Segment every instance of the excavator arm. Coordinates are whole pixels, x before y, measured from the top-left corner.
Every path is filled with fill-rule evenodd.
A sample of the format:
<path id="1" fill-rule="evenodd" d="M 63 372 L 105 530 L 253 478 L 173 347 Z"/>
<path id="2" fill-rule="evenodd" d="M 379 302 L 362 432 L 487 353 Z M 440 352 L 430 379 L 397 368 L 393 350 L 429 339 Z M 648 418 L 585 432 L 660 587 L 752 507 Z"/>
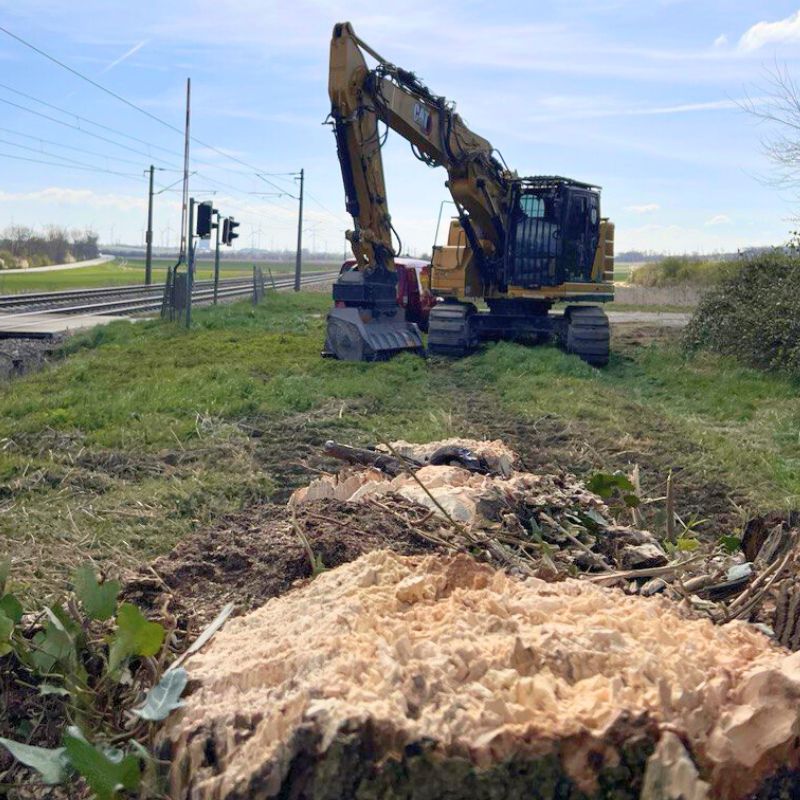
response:
<path id="1" fill-rule="evenodd" d="M 332 117 L 345 190 L 347 209 L 354 219 L 355 229 L 346 233 L 360 268 L 368 272 L 377 269 L 394 270 L 393 230 L 388 206 L 381 154 L 382 138 L 379 121 L 409 141 L 417 157 L 432 166 L 442 166 L 449 172 L 447 185 L 459 211 L 459 216 L 471 248 L 478 258 L 484 283 L 491 281 L 491 259 L 504 250 L 506 232 L 503 220 L 507 215 L 510 173 L 496 159 L 490 143 L 470 130 L 443 97 L 435 96 L 412 73 L 394 66 L 357 37 L 349 23 L 335 25 L 331 44 L 329 90 L 332 106 Z M 377 66 L 370 70 L 364 56 L 365 52 L 377 60 Z"/>

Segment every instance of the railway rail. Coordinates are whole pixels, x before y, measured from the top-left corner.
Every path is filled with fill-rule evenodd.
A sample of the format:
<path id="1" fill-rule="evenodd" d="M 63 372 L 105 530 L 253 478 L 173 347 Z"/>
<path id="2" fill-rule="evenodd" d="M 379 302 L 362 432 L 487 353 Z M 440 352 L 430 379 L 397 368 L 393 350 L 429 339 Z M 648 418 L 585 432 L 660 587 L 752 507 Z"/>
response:
<path id="1" fill-rule="evenodd" d="M 0 314 L 22 316 L 36 314 L 81 314 L 126 316 L 160 310 L 163 300 L 164 286 L 127 285 L 118 287 L 0 295 Z M 248 277 L 220 280 L 218 288 L 218 299 L 222 301 L 249 296 L 253 291 L 253 280 Z M 199 305 L 214 302 L 213 280 L 195 281 L 192 294 L 193 304 Z M 336 277 L 338 271 L 308 273 L 302 276 L 301 285 L 325 282 Z M 274 279 L 274 287 L 279 290 L 294 287 L 294 276 Z"/>

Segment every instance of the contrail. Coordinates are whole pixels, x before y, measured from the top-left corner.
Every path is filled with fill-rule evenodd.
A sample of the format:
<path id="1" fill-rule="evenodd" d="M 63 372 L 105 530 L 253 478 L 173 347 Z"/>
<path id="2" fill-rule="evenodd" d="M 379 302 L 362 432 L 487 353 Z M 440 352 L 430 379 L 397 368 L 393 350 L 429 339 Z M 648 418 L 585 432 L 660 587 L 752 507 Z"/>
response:
<path id="1" fill-rule="evenodd" d="M 143 40 L 131 48 L 118 58 L 106 66 L 99 74 L 101 75 L 106 73 L 139 51 L 149 40 Z"/>

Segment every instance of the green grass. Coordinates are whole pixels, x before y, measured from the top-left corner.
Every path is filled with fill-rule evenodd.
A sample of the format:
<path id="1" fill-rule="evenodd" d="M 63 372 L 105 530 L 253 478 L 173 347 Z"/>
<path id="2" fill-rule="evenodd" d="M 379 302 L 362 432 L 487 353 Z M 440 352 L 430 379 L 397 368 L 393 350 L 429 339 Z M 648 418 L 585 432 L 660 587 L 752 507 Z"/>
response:
<path id="1" fill-rule="evenodd" d="M 7 294 L 30 291 L 53 291 L 84 288 L 138 284 L 144 282 L 145 260 L 132 260 L 118 259 L 106 264 L 69 270 L 7 274 L 0 270 L 0 294 Z M 221 277 L 226 278 L 252 274 L 253 261 L 228 261 L 222 260 L 220 265 Z M 164 283 L 168 266 L 174 265 L 174 260 L 153 259 L 153 283 Z M 294 264 L 270 262 L 255 262 L 266 270 L 270 268 L 275 276 L 295 271 Z M 197 279 L 207 279 L 213 277 L 213 261 L 203 259 L 196 262 Z M 307 263 L 302 266 L 305 271 L 317 271 L 336 268 L 336 265 Z"/>
<path id="2" fill-rule="evenodd" d="M 457 362 L 408 356 L 377 364 L 350 364 L 320 359 L 327 295 L 269 296 L 258 309 L 244 303 L 197 311 L 193 331 L 158 320 L 135 323 L 120 321 L 71 339 L 60 363 L 0 388 L 0 536 L 9 541 L 32 585 L 64 573 L 79 553 L 88 553 L 101 563 L 130 564 L 165 550 L 190 531 L 256 499 L 281 498 L 314 475 L 306 467 L 329 437 L 361 445 L 381 436 L 426 440 L 455 435 L 511 438 L 533 460 L 582 473 L 640 463 L 647 489 L 656 493 L 670 468 L 679 473 L 679 501 L 719 491 L 755 508 L 796 506 L 800 500 L 800 394 L 796 383 L 735 365 L 730 359 L 704 354 L 688 359 L 675 345 L 655 344 L 621 351 L 602 372 L 551 347 L 528 348 L 508 343 L 489 345 L 473 357 Z"/>

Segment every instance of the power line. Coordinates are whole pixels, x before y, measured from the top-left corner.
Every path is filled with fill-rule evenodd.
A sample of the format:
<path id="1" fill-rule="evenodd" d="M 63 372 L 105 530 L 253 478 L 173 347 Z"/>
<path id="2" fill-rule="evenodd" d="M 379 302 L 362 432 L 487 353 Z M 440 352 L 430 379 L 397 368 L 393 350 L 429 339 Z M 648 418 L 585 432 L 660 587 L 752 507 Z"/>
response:
<path id="1" fill-rule="evenodd" d="M 0 82 L 1 88 L 51 109 L 80 121 L 145 145 L 150 148 L 162 151 L 175 156 L 175 151 L 169 149 L 82 116 L 68 109 L 60 107 Z M 0 101 L 48 120 L 71 128 L 85 134 L 138 154 L 165 164 L 171 164 L 164 159 L 122 144 L 80 127 L 7 100 L 0 97 Z M 230 172 L 234 174 L 250 176 L 255 174 L 259 177 L 258 173 L 233 169 L 199 159 L 195 157 L 193 162 L 210 168 Z M 192 137 L 192 140 L 229 158 L 234 158 L 223 152 Z M 281 187 L 275 187 L 285 194 L 289 193 Z M 288 175 L 293 175 L 297 173 L 282 173 Z M 177 168 L 171 165 L 173 169 Z"/>
<path id="2" fill-rule="evenodd" d="M 340 223 L 344 214 L 337 214 L 332 211 L 307 190 L 305 191 L 306 195 L 326 212 L 339 223 Z"/>
<path id="3" fill-rule="evenodd" d="M 175 151 L 152 143 L 114 128 L 84 117 L 72 111 L 60 107 L 29 94 L 2 83 L 0 83 L 1 88 L 75 119 L 85 122 L 107 131 L 147 146 L 154 149 L 160 150 L 174 156 L 178 155 Z"/>
<path id="4" fill-rule="evenodd" d="M 34 153 L 60 159 L 63 161 L 85 167 L 94 167 L 95 165 L 88 164 L 68 157 L 46 151 L 10 141 L 6 139 L 0 138 L 0 144 L 4 144 L 16 147 Z"/>
<path id="5" fill-rule="evenodd" d="M 0 26 L 1 31 L 30 49 L 66 70 L 128 106 L 182 135 L 183 131 L 177 127 L 172 125 L 113 91 L 95 81 L 77 70 L 73 68 L 4 27 Z"/>
<path id="6" fill-rule="evenodd" d="M 0 157 L 33 163 L 41 164 L 71 169 L 101 173 L 105 173 L 130 178 L 134 178 L 141 180 L 142 176 L 129 173 L 124 173 L 116 171 L 94 167 L 88 167 L 47 161 L 20 156 L 4 153 L 0 153 Z"/>
<path id="7" fill-rule="evenodd" d="M 175 132 L 184 135 L 184 131 L 99 83 L 16 34 L 0 25 L 0 31 L 79 78 L 131 108 Z M 224 157 L 252 170 L 260 177 L 270 183 L 267 179 L 262 177 L 262 173 L 269 174 L 265 171 L 214 146 L 209 144 L 194 136 L 190 136 L 191 141 L 209 149 Z"/>
<path id="8" fill-rule="evenodd" d="M 4 98 L 0 98 L 0 102 L 61 125 L 83 133 L 121 148 L 137 154 L 142 155 L 151 160 L 159 161 L 172 167 L 175 168 L 173 165 L 161 158 L 152 156 L 152 154 L 141 151 L 93 132 L 43 113 L 26 107 Z"/>
<path id="9" fill-rule="evenodd" d="M 136 161 L 118 156 L 114 156 L 107 154 L 81 148 L 46 139 L 35 135 L 0 127 L 0 131 L 34 141 L 102 158 L 111 159 L 118 162 L 130 164 L 138 167 L 142 164 L 140 160 Z"/>

